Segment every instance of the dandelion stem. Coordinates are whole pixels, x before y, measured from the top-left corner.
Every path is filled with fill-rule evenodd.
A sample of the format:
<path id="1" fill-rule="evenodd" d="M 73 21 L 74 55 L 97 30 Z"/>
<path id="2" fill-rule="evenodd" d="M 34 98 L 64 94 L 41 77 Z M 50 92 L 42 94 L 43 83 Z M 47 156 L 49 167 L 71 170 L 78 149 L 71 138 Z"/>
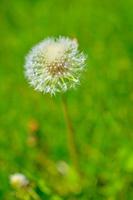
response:
<path id="1" fill-rule="evenodd" d="M 69 115 L 67 103 L 66 99 L 64 95 L 62 95 L 62 101 L 64 116 L 67 128 L 67 135 L 68 147 L 71 159 L 74 166 L 77 171 L 78 173 L 79 171 L 78 155 L 78 153 L 77 148 L 75 140 L 74 129 L 72 125 L 72 123 Z"/>

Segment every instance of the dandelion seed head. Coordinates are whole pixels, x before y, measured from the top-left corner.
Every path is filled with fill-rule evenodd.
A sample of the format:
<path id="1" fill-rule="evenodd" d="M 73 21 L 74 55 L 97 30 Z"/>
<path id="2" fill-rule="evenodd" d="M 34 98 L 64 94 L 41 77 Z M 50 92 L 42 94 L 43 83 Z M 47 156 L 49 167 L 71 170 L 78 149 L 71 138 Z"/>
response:
<path id="1" fill-rule="evenodd" d="M 84 69 L 86 57 L 83 53 L 79 52 L 78 48 L 78 44 L 76 40 L 64 37 L 61 37 L 57 38 L 48 38 L 44 40 L 40 43 L 35 46 L 29 53 L 26 58 L 25 69 L 25 74 L 29 82 L 35 89 L 44 93 L 49 93 L 52 95 L 56 93 L 57 92 L 64 92 L 69 89 L 75 87 L 79 82 L 80 75 L 82 70 Z"/>
<path id="2" fill-rule="evenodd" d="M 22 174 L 20 173 L 17 173 L 10 175 L 9 179 L 10 177 L 10 184 L 15 188 L 19 188 L 26 187 L 29 183 L 28 179 Z"/>

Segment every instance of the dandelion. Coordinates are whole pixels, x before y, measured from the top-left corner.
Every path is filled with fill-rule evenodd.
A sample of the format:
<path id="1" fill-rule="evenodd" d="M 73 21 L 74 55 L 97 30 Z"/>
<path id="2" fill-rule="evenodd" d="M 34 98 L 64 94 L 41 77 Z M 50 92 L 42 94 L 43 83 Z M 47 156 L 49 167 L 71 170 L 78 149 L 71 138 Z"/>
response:
<path id="1" fill-rule="evenodd" d="M 54 96 L 58 92 L 63 92 L 63 93 L 72 88 L 74 88 L 79 84 L 80 80 L 80 76 L 85 66 L 86 57 L 83 53 L 78 50 L 78 43 L 76 39 L 71 39 L 67 37 L 61 37 L 55 38 L 51 37 L 53 38 L 48 38 L 44 40 L 38 44 L 34 47 L 32 49 L 29 53 L 26 58 L 25 67 L 25 74 L 31 86 L 32 86 L 37 90 L 44 93 L 48 93 Z M 66 100 L 64 95 L 62 95 L 62 101 L 63 109 L 66 125 L 68 130 L 67 132 L 68 146 L 72 162 L 78 172 L 79 171 L 78 156 L 78 152 L 74 136 L 74 131 L 69 114 Z"/>
<path id="2" fill-rule="evenodd" d="M 85 55 L 78 50 L 78 44 L 76 39 L 71 39 L 64 37 L 61 37 L 57 38 L 48 38 L 44 40 L 38 44 L 34 47 L 32 49 L 29 53 L 26 58 L 25 69 L 25 74 L 29 82 L 35 89 L 44 93 L 49 93 L 52 95 L 58 92 L 64 92 L 71 88 L 77 87 L 75 86 L 79 84 L 79 82 L 80 74 L 84 68 L 86 59 Z"/>
<path id="3" fill-rule="evenodd" d="M 22 174 L 20 173 L 17 173 L 10 175 L 9 179 L 10 177 L 10 184 L 15 188 L 21 188 L 26 187 L 29 183 L 28 179 Z"/>

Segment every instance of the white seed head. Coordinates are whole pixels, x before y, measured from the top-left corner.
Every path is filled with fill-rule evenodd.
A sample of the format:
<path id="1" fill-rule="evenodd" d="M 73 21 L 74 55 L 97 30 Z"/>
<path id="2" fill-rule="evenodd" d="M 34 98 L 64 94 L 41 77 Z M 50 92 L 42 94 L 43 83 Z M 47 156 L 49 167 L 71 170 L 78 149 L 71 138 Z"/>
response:
<path id="1" fill-rule="evenodd" d="M 10 175 L 10 184 L 15 188 L 19 188 L 26 187 L 29 183 L 28 179 L 22 174 L 20 173 L 17 173 Z"/>
<path id="2" fill-rule="evenodd" d="M 38 44 L 34 47 L 32 49 L 29 53 L 26 58 L 25 69 L 25 74 L 29 82 L 35 89 L 44 93 L 49 93 L 52 95 L 56 93 L 57 92 L 64 92 L 69 89 L 75 87 L 78 83 L 79 85 L 79 79 L 81 71 L 84 69 L 85 63 L 86 58 L 84 54 L 79 52 L 77 40 L 63 37 L 58 37 L 60 38 L 48 38 L 44 40 L 40 43 Z"/>

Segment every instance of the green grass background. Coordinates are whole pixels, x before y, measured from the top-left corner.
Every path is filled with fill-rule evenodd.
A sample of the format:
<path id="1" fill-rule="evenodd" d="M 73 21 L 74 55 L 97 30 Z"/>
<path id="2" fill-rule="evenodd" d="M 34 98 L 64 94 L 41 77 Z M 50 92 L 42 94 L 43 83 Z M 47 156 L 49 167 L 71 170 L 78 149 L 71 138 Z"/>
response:
<path id="1" fill-rule="evenodd" d="M 1 0 L 0 5 L 0 114 L 0 200 L 10 200 L 15 199 L 12 195 L 12 189 L 9 183 L 9 175 L 16 172 L 24 173 L 38 188 L 39 180 L 44 185 L 43 189 L 38 189 L 42 199 L 51 199 L 55 200 L 66 199 L 73 200 L 77 199 L 84 200 L 133 200 L 133 135 L 133 95 L 132 44 L 133 31 L 132 27 L 133 14 L 132 10 L 133 6 L 133 1 L 129 0 L 100 0 L 15 0 L 9 1 L 5 0 Z M 62 159 L 71 167 L 72 165 L 67 148 L 66 128 L 64 122 L 60 94 L 52 98 L 48 95 L 44 95 L 33 90 L 26 81 L 24 75 L 24 62 L 25 56 L 31 47 L 48 36 L 58 36 L 60 35 L 78 38 L 80 49 L 88 55 L 86 70 L 83 74 L 81 80 L 81 84 L 76 90 L 70 91 L 66 94 L 68 101 L 69 110 L 75 130 L 76 141 L 79 149 L 79 160 L 81 169 L 85 175 L 85 179 L 83 182 L 83 189 L 79 189 L 80 183 L 77 190 L 77 181 L 74 171 L 67 180 L 61 177 L 55 177 L 54 165 Z M 31 123 L 33 127 L 37 123 L 38 125 L 36 133 L 31 133 Z M 34 134 L 33 139 L 31 134 Z"/>

